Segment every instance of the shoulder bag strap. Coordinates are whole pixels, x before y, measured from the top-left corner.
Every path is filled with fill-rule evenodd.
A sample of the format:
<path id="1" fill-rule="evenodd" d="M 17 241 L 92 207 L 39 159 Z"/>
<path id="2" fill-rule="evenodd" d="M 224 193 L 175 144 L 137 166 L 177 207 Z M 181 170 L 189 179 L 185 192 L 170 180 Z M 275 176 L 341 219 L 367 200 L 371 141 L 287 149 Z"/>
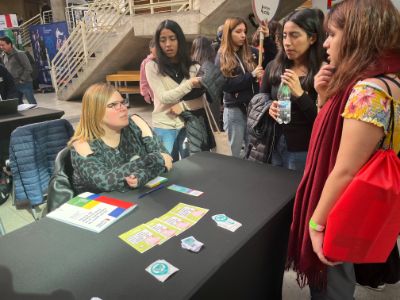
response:
<path id="1" fill-rule="evenodd" d="M 394 102 L 393 100 L 389 102 L 391 103 L 389 126 L 391 127 L 391 134 L 389 146 L 392 150 L 393 148 L 393 139 L 395 126 L 394 114 Z M 395 84 L 400 88 L 400 84 L 395 80 L 387 76 L 383 75 L 384 76 L 379 76 L 374 78 L 378 79 L 384 83 L 387 89 L 389 95 L 393 98 L 391 89 L 388 83 L 382 78 L 384 78 L 391 81 Z M 382 147 L 384 140 L 383 138 L 381 145 L 381 147 Z"/>
<path id="2" fill-rule="evenodd" d="M 214 130 L 219 133 L 220 133 L 220 130 L 218 125 L 213 115 L 209 105 L 206 99 L 204 98 L 203 97 L 204 108 L 210 126 L 212 130 Z"/>

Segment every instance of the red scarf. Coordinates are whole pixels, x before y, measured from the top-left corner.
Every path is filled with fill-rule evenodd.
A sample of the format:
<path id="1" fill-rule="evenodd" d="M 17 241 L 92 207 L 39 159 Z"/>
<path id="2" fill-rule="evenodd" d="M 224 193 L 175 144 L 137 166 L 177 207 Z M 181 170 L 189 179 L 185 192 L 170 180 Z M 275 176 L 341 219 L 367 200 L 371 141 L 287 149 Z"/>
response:
<path id="1" fill-rule="evenodd" d="M 298 275 L 298 283 L 303 288 L 307 283 L 314 287 L 325 287 L 327 279 L 326 272 L 326 265 L 322 264 L 313 251 L 311 241 L 309 235 L 308 224 L 320 198 L 322 191 L 328 176 L 332 170 L 335 164 L 342 132 L 343 120 L 341 116 L 354 85 L 357 82 L 353 81 L 342 91 L 329 99 L 319 113 L 315 121 L 310 142 L 304 174 L 297 191 L 294 207 L 288 250 L 288 256 L 287 267 L 293 267 Z M 398 52 L 396 55 L 391 54 L 381 58 L 378 64 L 363 73 L 363 78 L 368 78 L 387 73 L 396 73 L 400 72 L 400 56 Z"/>

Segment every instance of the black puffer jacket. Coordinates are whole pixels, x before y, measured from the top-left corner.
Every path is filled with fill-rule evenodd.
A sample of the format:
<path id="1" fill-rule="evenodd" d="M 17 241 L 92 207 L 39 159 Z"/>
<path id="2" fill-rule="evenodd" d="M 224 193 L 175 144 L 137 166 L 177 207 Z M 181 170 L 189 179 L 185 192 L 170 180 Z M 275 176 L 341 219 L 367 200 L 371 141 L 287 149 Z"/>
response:
<path id="1" fill-rule="evenodd" d="M 222 88 L 223 90 L 223 97 L 224 107 L 245 107 L 249 102 L 254 95 L 258 93 L 259 87 L 256 80 L 249 71 L 244 73 L 240 66 L 237 66 L 233 72 L 233 77 L 225 77 L 225 83 Z M 218 53 L 215 59 L 215 63 L 220 69 L 220 53 Z"/>
<path id="2" fill-rule="evenodd" d="M 192 111 L 185 111 L 180 114 L 185 123 L 186 130 L 186 134 L 188 139 L 189 149 L 190 155 L 200 152 L 204 151 L 208 151 L 215 147 L 215 143 L 211 129 L 209 125 L 207 117 L 204 109 L 200 109 Z"/>
<path id="3" fill-rule="evenodd" d="M 268 94 L 263 93 L 259 93 L 252 98 L 249 104 L 248 108 L 247 129 L 249 137 L 249 142 L 245 158 L 252 161 L 257 161 L 265 163 L 270 162 L 274 142 L 275 130 L 275 122 L 270 118 L 267 115 L 269 108 L 272 102 L 269 98 Z"/>

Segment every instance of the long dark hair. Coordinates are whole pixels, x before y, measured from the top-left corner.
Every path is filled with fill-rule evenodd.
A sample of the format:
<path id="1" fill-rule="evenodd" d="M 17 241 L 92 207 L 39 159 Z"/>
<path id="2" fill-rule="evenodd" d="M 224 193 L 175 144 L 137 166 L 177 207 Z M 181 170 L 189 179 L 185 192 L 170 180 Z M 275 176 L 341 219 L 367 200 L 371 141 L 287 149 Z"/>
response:
<path id="1" fill-rule="evenodd" d="M 325 36 L 323 28 L 323 24 L 319 10 L 306 8 L 301 10 L 295 11 L 286 18 L 283 23 L 283 28 L 286 23 L 290 21 L 294 23 L 305 31 L 308 37 L 314 36 L 316 39 L 307 51 L 307 61 L 306 63 L 308 70 L 306 77 L 301 81 L 306 91 L 310 91 L 313 87 L 313 79 L 320 68 L 324 58 L 324 53 L 323 44 Z M 271 68 L 269 74 L 269 82 L 273 85 L 278 85 L 281 80 L 281 76 L 285 69 L 291 68 L 293 65 L 293 61 L 288 59 L 283 46 L 283 38 L 280 38 L 280 48 L 278 53 L 274 60 L 271 63 Z"/>
<path id="2" fill-rule="evenodd" d="M 187 47 L 186 40 L 185 36 L 179 24 L 174 21 L 170 20 L 163 20 L 159 25 L 156 31 L 155 36 L 156 49 L 158 66 L 160 74 L 167 77 L 168 73 L 167 70 L 172 68 L 172 61 L 167 57 L 163 51 L 160 46 L 160 34 L 163 29 L 168 29 L 175 33 L 178 42 L 177 61 L 179 66 L 179 70 L 185 78 L 190 78 L 189 70 L 192 63 L 189 54 Z"/>
<path id="3" fill-rule="evenodd" d="M 211 41 L 207 38 L 203 36 L 197 36 L 193 41 L 191 51 L 191 59 L 196 62 L 202 65 L 204 62 L 209 61 L 214 63 L 215 55 L 215 53 L 214 49 L 211 45 Z"/>

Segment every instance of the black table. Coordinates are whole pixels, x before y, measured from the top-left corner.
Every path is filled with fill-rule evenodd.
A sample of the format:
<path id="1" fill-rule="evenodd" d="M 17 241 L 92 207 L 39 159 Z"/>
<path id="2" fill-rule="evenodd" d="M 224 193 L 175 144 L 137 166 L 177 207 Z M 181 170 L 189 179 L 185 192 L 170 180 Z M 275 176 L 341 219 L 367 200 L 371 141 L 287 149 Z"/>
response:
<path id="1" fill-rule="evenodd" d="M 201 153 L 174 164 L 174 169 L 167 176 L 170 184 L 174 183 L 205 192 L 199 198 L 164 189 L 157 191 L 141 199 L 137 197 L 139 191 L 106 194 L 117 198 L 137 202 L 138 206 L 134 211 L 101 233 L 97 234 L 47 218 L 25 227 L 0 238 L 0 294 L 8 295 L 8 299 L 86 299 L 96 296 L 104 300 L 135 299 L 280 299 L 293 199 L 301 174 L 296 172 L 210 153 Z M 167 212 L 179 202 L 211 209 L 199 222 L 182 234 L 141 254 L 119 239 L 118 235 Z M 157 259 L 164 259 L 181 270 L 162 284 L 147 273 L 144 269 Z M 244 224 L 234 233 L 216 226 L 210 216 L 221 212 Z M 205 244 L 205 248 L 197 254 L 183 250 L 180 246 L 180 239 L 192 235 Z"/>
<path id="2" fill-rule="evenodd" d="M 41 107 L 36 108 L 27 110 L 19 112 L 15 114 L 4 115 L 0 115 L 0 139 L 9 138 L 13 130 L 20 126 L 49 120 L 58 119 L 64 115 L 64 111 L 45 108 Z"/>
<path id="3" fill-rule="evenodd" d="M 58 119 L 64 115 L 64 111 L 45 108 L 41 107 L 36 108 L 23 111 L 13 114 L 4 115 L 0 115 L 0 167 L 4 162 L 4 160 L 8 158 L 8 153 L 9 141 L 12 131 L 18 127 L 29 124 L 51 120 Z"/>

